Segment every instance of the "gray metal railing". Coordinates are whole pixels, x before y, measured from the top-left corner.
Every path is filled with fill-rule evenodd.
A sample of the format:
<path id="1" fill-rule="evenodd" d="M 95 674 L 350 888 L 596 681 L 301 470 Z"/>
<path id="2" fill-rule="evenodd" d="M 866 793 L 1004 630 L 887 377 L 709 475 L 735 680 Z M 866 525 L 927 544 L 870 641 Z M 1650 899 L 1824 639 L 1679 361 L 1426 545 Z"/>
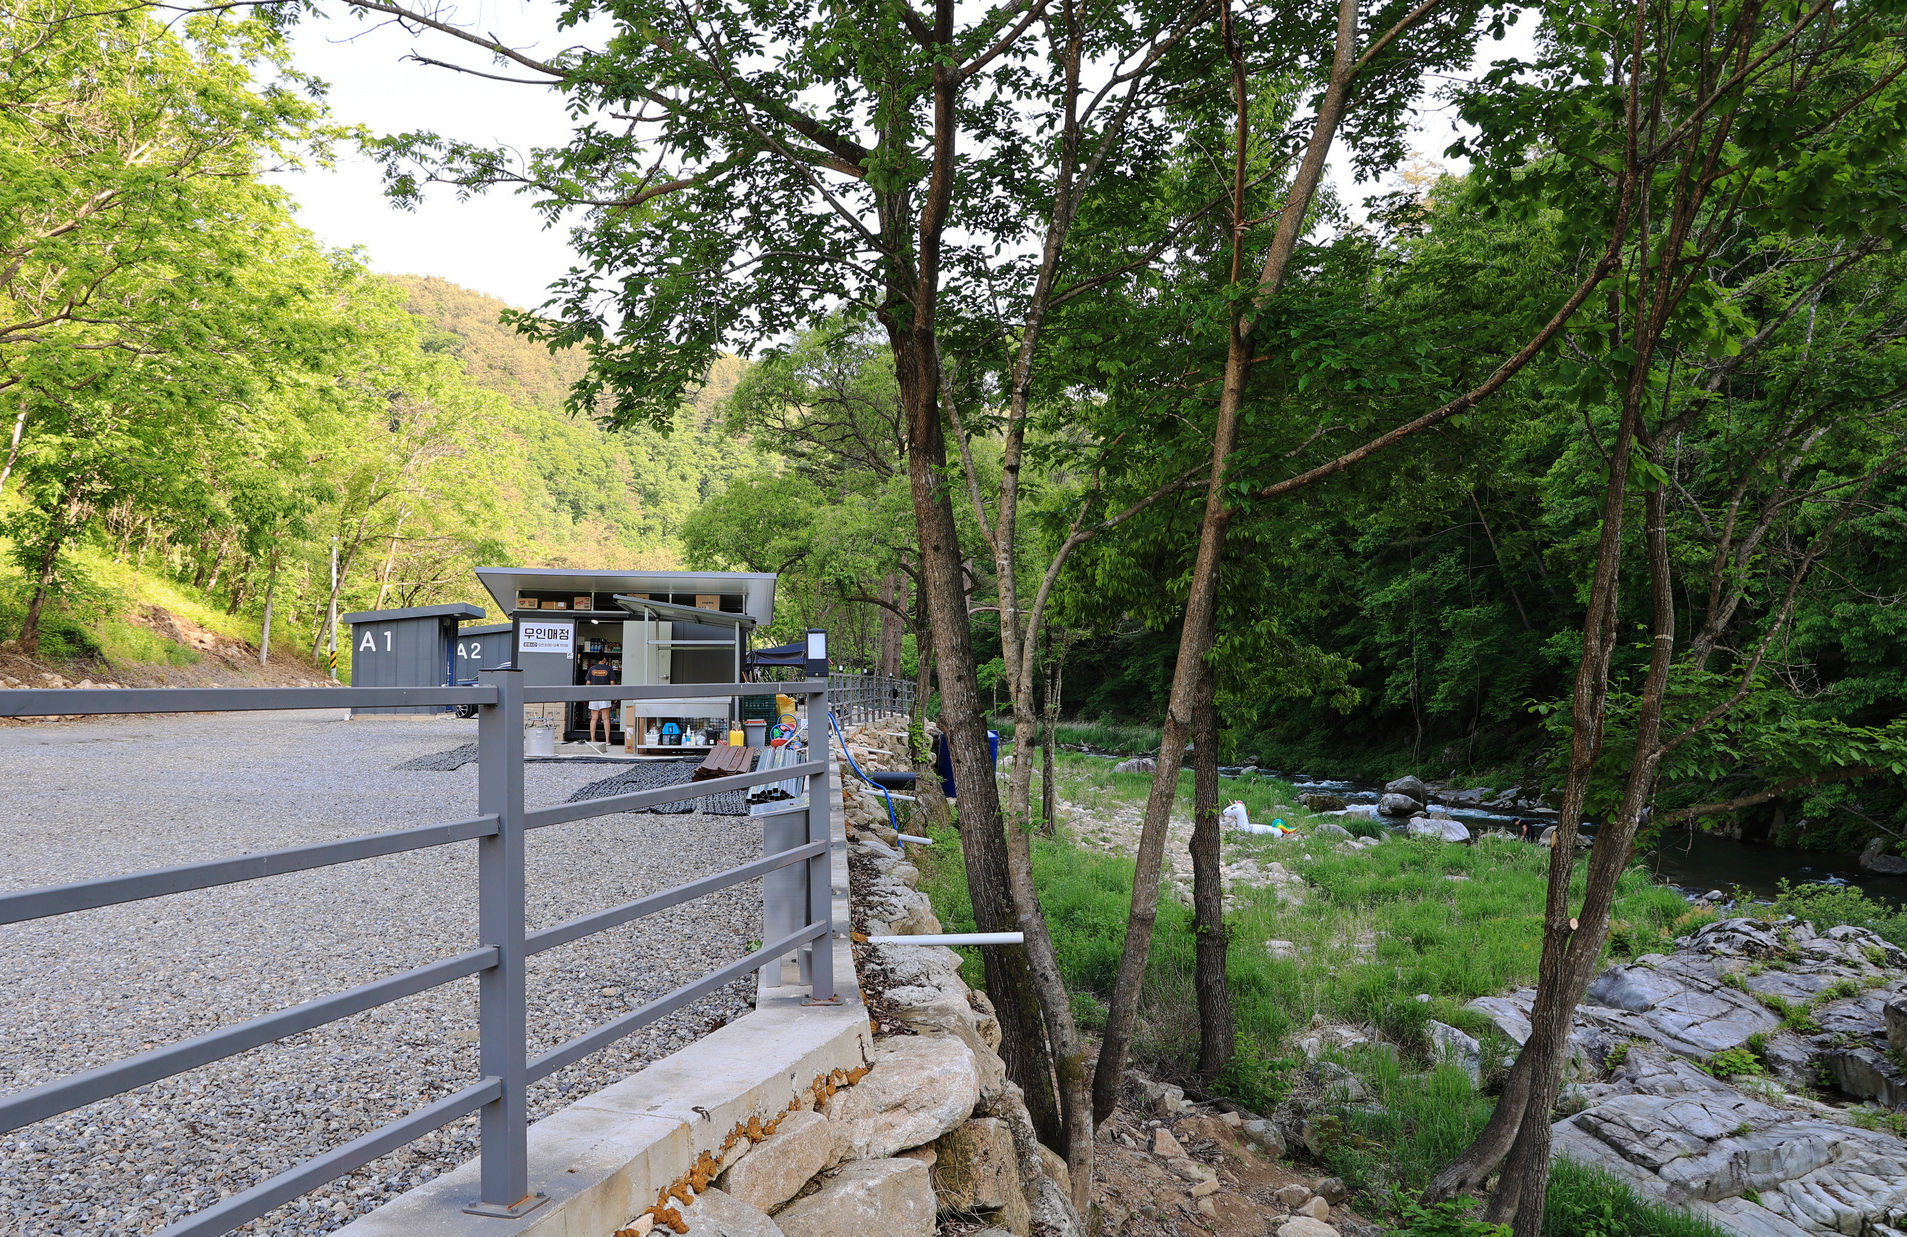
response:
<path id="1" fill-rule="evenodd" d="M 873 720 L 885 714 L 911 714 L 915 701 L 916 685 L 914 680 L 877 673 L 838 672 L 831 672 L 828 678 L 830 698 L 834 705 L 837 718 L 845 725 Z"/>
<path id="2" fill-rule="evenodd" d="M 527 1087 L 738 978 L 796 955 L 812 1002 L 835 1004 L 830 863 L 832 806 L 825 755 L 693 784 L 695 797 L 805 778 L 806 796 L 766 808 L 762 859 L 533 932 L 526 930 L 524 834 L 529 830 L 680 801 L 686 790 L 680 785 L 534 809 L 524 806 L 524 705 L 589 699 L 600 687 L 526 687 L 515 670 L 484 671 L 472 687 L 0 691 L 0 717 L 471 705 L 478 708 L 478 814 L 469 819 L 87 881 L 0 894 L 0 925 L 473 840 L 478 849 L 478 946 L 469 951 L 0 1098 L 0 1134 L 470 975 L 478 976 L 481 1080 L 165 1228 L 158 1237 L 216 1237 L 473 1111 L 480 1122 L 480 1190 L 465 1211 L 499 1217 L 522 1216 L 544 1200 L 528 1191 Z M 762 947 L 537 1057 L 529 1057 L 525 981 L 528 957 L 757 877 L 765 881 Z M 615 689 L 618 699 L 664 699 L 760 693 L 760 684 L 685 685 Z M 826 731 L 827 683 L 806 680 L 777 685 L 782 693 L 806 698 L 811 735 Z"/>

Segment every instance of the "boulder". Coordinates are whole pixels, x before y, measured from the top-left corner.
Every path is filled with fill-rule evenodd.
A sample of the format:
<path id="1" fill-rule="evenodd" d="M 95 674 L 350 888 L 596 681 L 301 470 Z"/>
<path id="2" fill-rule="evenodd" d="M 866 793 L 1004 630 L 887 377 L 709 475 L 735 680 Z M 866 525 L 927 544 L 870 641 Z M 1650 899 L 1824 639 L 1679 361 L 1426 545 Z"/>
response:
<path id="1" fill-rule="evenodd" d="M 830 1175 L 816 1192 L 791 1203 L 775 1217 L 784 1237 L 931 1237 L 936 1227 L 936 1206 L 928 1166 L 915 1158 L 866 1160 L 846 1165 Z"/>
<path id="2" fill-rule="evenodd" d="M 1297 1208 L 1314 1196 L 1309 1187 L 1302 1184 L 1292 1183 L 1278 1188 L 1272 1195 L 1278 1204 L 1288 1208 Z"/>
<path id="3" fill-rule="evenodd" d="M 1387 816 L 1409 816 L 1420 812 L 1424 805 L 1419 801 L 1407 795 L 1388 792 L 1380 797 L 1377 806 L 1378 813 Z"/>
<path id="4" fill-rule="evenodd" d="M 1320 1220 L 1307 1216 L 1294 1216 L 1276 1229 L 1277 1237 L 1341 1237 L 1338 1229 Z"/>
<path id="5" fill-rule="evenodd" d="M 939 1211 L 964 1213 L 998 1211 L 1015 1203 L 1022 1209 L 1025 1205 L 1011 1130 L 1004 1121 L 994 1118 L 976 1118 L 963 1122 L 932 1144 L 936 1155 L 930 1174 Z"/>
<path id="6" fill-rule="evenodd" d="M 1216 1172 L 1208 1166 L 1189 1157 L 1182 1156 L 1167 1160 L 1167 1167 L 1176 1175 L 1186 1181 L 1194 1184 L 1216 1179 Z"/>
<path id="7" fill-rule="evenodd" d="M 1429 793 L 1425 784 L 1417 777 L 1408 775 L 1385 784 L 1384 791 L 1387 796 L 1393 794 L 1407 796 L 1421 807 L 1429 802 Z"/>
<path id="8" fill-rule="evenodd" d="M 830 1114 L 834 1120 L 833 1156 L 837 1160 L 880 1160 L 902 1150 L 932 1142 L 970 1116 L 980 1096 L 980 1079 L 972 1050 L 957 1036 L 893 1037 L 878 1049 L 870 1071 L 858 1084 L 836 1096 Z"/>
<path id="9" fill-rule="evenodd" d="M 775 1132 L 718 1177 L 716 1185 L 742 1203 L 768 1213 L 792 1197 L 826 1165 L 833 1148 L 833 1130 L 827 1118 L 811 1112 L 794 1112 L 782 1116 Z"/>
<path id="10" fill-rule="evenodd" d="M 1907 995 L 1888 1002 L 1883 1008 L 1883 1014 L 1887 1039 L 1891 1048 L 1898 1052 L 1907 1053 Z"/>
<path id="11" fill-rule="evenodd" d="M 1260 1118 L 1245 1120 L 1242 1129 L 1247 1138 L 1257 1145 L 1270 1158 L 1275 1159 L 1284 1155 L 1288 1149 L 1283 1133 L 1273 1122 Z"/>
<path id="12" fill-rule="evenodd" d="M 1883 854 L 1884 839 L 1879 836 L 1870 841 L 1859 857 L 1859 865 L 1864 870 L 1880 874 L 1907 874 L 1907 857 Z"/>
<path id="13" fill-rule="evenodd" d="M 1298 796 L 1300 804 L 1310 810 L 1317 812 L 1331 812 L 1344 810 L 1347 805 L 1346 799 L 1340 795 L 1324 793 L 1305 793 Z"/>
<path id="14" fill-rule="evenodd" d="M 695 1204 L 681 1211 L 691 1237 L 784 1237 L 783 1231 L 763 1210 L 740 1201 L 718 1188 L 711 1188 L 696 1196 Z"/>
<path id="15" fill-rule="evenodd" d="M 1116 773 L 1156 773 L 1157 765 L 1156 760 L 1150 757 L 1139 757 L 1121 761 L 1115 764 L 1112 771 Z"/>
<path id="16" fill-rule="evenodd" d="M 1835 1049 L 1821 1054 L 1820 1061 L 1834 1076 L 1837 1087 L 1843 1092 L 1858 1099 L 1870 1099 L 1886 1107 L 1899 1109 L 1907 1108 L 1907 1075 L 1885 1054 L 1875 1047 L 1862 1045 L 1856 1047 Z"/>
<path id="17" fill-rule="evenodd" d="M 1427 1028 L 1434 1052 L 1439 1059 L 1456 1065 L 1464 1070 L 1474 1084 L 1481 1079 L 1482 1052 L 1480 1042 L 1459 1029 L 1432 1019 Z"/>
<path id="18" fill-rule="evenodd" d="M 888 973 L 889 986 L 885 994 L 902 1022 L 918 1032 L 940 1031 L 961 1038 L 974 1053 L 983 1092 L 993 1090 L 1004 1078 L 1004 1068 L 995 1055 L 1001 1041 L 1001 1028 L 986 996 L 971 991 L 959 975 L 960 957 L 951 950 L 937 946 L 889 945 L 877 946 Z"/>
<path id="19" fill-rule="evenodd" d="M 1462 823 L 1448 819 L 1441 819 L 1425 816 L 1415 816 L 1406 825 L 1406 834 L 1413 837 L 1423 837 L 1451 843 L 1463 843 L 1471 840 L 1470 830 Z"/>
<path id="20" fill-rule="evenodd" d="M 1042 1145 L 1037 1145 L 1037 1152 L 1046 1175 L 1064 1193 L 1071 1195 L 1070 1170 L 1066 1160 L 1056 1152 Z"/>
<path id="21" fill-rule="evenodd" d="M 1184 1157 L 1186 1153 L 1169 1127 L 1160 1126 L 1153 1131 L 1151 1141 L 1151 1150 L 1154 1155 L 1167 1160 Z"/>
<path id="22" fill-rule="evenodd" d="M 1332 839 L 1349 839 L 1355 836 L 1341 826 L 1326 822 L 1315 827 L 1313 836 Z"/>

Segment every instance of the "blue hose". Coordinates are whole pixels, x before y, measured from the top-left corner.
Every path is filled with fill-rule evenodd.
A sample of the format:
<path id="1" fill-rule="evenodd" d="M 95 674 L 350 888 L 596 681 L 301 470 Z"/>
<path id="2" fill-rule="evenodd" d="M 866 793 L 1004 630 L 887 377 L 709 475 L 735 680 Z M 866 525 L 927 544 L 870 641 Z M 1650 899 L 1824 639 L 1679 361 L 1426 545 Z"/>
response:
<path id="1" fill-rule="evenodd" d="M 863 771 L 854 760 L 835 716 L 830 709 L 829 719 L 836 736 L 842 744 L 843 751 L 855 773 L 863 779 L 868 785 L 880 790 L 886 802 L 891 826 L 898 836 L 899 832 L 897 819 L 892 803 L 891 795 L 888 789 L 875 782 Z"/>

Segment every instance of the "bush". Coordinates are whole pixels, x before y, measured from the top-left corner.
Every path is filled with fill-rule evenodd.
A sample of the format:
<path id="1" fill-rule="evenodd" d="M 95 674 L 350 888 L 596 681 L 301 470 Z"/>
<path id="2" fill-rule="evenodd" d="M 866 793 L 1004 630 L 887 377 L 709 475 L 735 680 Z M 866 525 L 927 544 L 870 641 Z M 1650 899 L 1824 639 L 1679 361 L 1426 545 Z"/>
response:
<path id="1" fill-rule="evenodd" d="M 1623 1182 L 1603 1172 L 1563 1159 L 1553 1165 L 1545 1215 L 1544 1237 L 1729 1237 L 1724 1230 L 1701 1218 L 1642 1200 Z"/>
<path id="2" fill-rule="evenodd" d="M 1703 1068 L 1720 1079 L 1739 1075 L 1759 1076 L 1766 1073 L 1764 1066 L 1751 1049 L 1744 1047 L 1736 1047 L 1713 1054 Z"/>
<path id="3" fill-rule="evenodd" d="M 1393 1217 L 1398 1226 L 1392 1229 L 1393 1237 L 1511 1237 L 1509 1225 L 1487 1223 L 1475 1217 L 1468 1206 L 1459 1202 L 1446 1202 L 1427 1208 L 1400 1194 L 1393 1208 Z"/>
<path id="4" fill-rule="evenodd" d="M 1907 911 L 1870 899 L 1857 887 L 1810 884 L 1795 885 L 1784 879 L 1780 884 L 1775 906 L 1777 911 L 1810 922 L 1818 932 L 1844 924 L 1870 929 L 1900 948 L 1907 948 Z"/>
<path id="5" fill-rule="evenodd" d="M 1383 838 L 1390 835 L 1390 830 L 1383 825 L 1372 819 L 1360 817 L 1344 817 L 1341 822 L 1343 827 L 1356 838 Z"/>

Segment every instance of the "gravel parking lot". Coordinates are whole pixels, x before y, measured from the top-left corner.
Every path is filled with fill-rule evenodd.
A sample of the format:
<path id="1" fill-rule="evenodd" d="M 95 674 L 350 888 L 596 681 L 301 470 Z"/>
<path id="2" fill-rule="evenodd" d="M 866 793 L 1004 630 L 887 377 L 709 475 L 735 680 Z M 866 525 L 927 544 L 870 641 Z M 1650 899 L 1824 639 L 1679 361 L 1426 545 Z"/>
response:
<path id="1" fill-rule="evenodd" d="M 7 1000 L 0 1004 L 0 1091 L 11 1092 L 464 950 L 476 943 L 475 842 L 0 928 Z M 475 722 L 419 716 L 358 719 L 331 711 L 113 719 L 0 728 L 0 889 L 21 889 L 474 815 L 477 771 L 396 771 L 395 764 L 475 740 Z M 145 1234 L 477 1079 L 476 982 L 473 977 L 0 1137 L 0 1235 Z M 745 952 L 761 929 L 758 882 L 535 957 L 529 977 L 531 1052 L 554 1046 Z M 761 831 L 746 817 L 630 814 L 542 829 L 528 836 L 529 918 L 533 929 L 759 857 Z M 474 1115 L 274 1212 L 242 1232 L 322 1234 L 477 1153 Z M 532 1114 L 542 1116 L 676 1049 L 744 1009 L 753 981 L 739 982 L 536 1086 Z M 561 802 L 604 766 L 529 764 L 525 778 L 531 806 Z"/>

